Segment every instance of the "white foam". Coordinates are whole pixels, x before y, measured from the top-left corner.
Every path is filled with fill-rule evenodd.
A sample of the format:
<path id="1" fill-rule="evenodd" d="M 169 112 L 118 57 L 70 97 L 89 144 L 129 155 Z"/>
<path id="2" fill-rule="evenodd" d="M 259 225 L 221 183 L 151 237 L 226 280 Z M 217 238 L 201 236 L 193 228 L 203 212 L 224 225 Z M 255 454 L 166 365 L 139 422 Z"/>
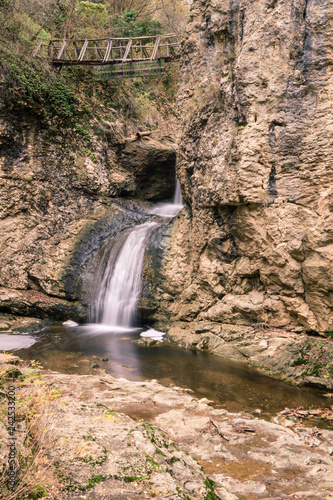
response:
<path id="1" fill-rule="evenodd" d="M 78 323 L 75 322 L 71 320 L 68 320 L 62 323 L 65 326 L 71 327 L 75 327 L 78 326 Z"/>
<path id="2" fill-rule="evenodd" d="M 157 205 L 149 212 L 152 214 L 157 215 L 163 217 L 173 217 L 177 215 L 179 211 L 183 208 L 183 205 L 177 205 L 169 203 L 163 203 L 159 204 L 155 204 Z"/>
<path id="3" fill-rule="evenodd" d="M 80 331 L 81 331 L 88 334 L 92 334 L 111 333 L 117 334 L 128 333 L 133 333 L 138 331 L 138 328 L 115 326 L 104 324 L 99 324 L 91 323 L 84 325 L 80 326 Z"/>
<path id="4" fill-rule="evenodd" d="M 154 340 L 157 340 L 161 342 L 163 341 L 163 337 L 165 334 L 165 332 L 160 332 L 151 328 L 146 331 L 141 333 L 140 336 L 146 338 L 150 338 Z"/>

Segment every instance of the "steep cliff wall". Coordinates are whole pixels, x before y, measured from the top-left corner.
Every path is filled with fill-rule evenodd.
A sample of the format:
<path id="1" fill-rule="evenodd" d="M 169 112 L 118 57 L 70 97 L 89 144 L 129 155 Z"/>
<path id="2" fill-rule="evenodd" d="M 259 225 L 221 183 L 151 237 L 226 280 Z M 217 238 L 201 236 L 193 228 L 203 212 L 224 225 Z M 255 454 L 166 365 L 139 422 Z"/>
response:
<path id="1" fill-rule="evenodd" d="M 164 321 L 182 321 L 203 320 L 226 324 L 268 326 L 298 331 L 319 332 L 333 331 L 333 238 L 332 192 L 333 188 L 333 104 L 333 2 L 329 0 L 205 0 L 194 0 L 191 18 L 183 44 L 179 105 L 182 132 L 178 170 L 186 206 L 170 231 L 168 248 L 163 263 L 157 292 L 164 303 L 164 312 L 158 312 L 154 317 Z"/>
<path id="2" fill-rule="evenodd" d="M 125 228 L 144 220 L 145 200 L 162 199 L 173 196 L 176 147 L 170 140 L 156 132 L 156 138 L 148 137 L 134 138 L 135 126 L 128 121 L 115 120 L 111 122 L 101 119 L 81 124 L 64 126 L 58 123 L 56 117 L 48 124 L 27 113 L 20 116 L 0 104 L 0 311 L 33 316 L 49 316 L 60 319 L 84 319 L 86 311 L 78 301 L 82 298 L 82 273 L 86 265 L 107 239 Z"/>

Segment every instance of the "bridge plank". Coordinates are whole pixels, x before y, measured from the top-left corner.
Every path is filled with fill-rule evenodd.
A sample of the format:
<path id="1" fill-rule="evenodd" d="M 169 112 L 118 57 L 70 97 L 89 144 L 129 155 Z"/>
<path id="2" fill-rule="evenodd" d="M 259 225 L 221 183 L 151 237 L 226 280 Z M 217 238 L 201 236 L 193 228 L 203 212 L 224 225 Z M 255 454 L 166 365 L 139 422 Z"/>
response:
<path id="1" fill-rule="evenodd" d="M 40 50 L 44 42 L 44 40 L 42 37 L 41 39 L 33 53 L 33 57 L 37 57 L 36 56 Z"/>
<path id="2" fill-rule="evenodd" d="M 157 35 L 154 47 L 151 58 L 151 60 L 153 60 L 157 57 L 156 56 L 158 49 L 160 41 L 160 37 L 158 36 Z"/>
<path id="3" fill-rule="evenodd" d="M 109 61 L 108 60 L 112 50 L 112 45 L 113 41 L 114 40 L 110 39 L 109 38 L 108 43 L 105 54 L 103 60 L 103 62 Z"/>
<path id="4" fill-rule="evenodd" d="M 78 59 L 78 52 L 76 42 L 73 42 L 74 52 L 75 59 Z"/>

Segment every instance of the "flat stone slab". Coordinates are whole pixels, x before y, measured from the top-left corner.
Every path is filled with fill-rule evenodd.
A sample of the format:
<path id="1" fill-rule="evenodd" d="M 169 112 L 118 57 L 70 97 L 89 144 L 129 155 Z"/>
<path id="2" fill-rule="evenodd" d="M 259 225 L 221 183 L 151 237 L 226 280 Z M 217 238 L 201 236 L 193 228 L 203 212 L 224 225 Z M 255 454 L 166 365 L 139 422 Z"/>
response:
<path id="1" fill-rule="evenodd" d="M 38 369 L 34 376 L 39 374 L 38 383 L 32 378 L 27 385 L 16 385 L 24 401 L 30 401 L 29 394 L 37 388 L 53 395 L 42 407 L 32 432 L 45 429 L 43 440 L 48 459 L 59 481 L 62 499 L 86 499 L 90 500 L 155 498 L 162 499 L 190 498 L 203 500 L 212 491 L 223 500 L 242 499 L 292 498 L 325 499 L 333 498 L 333 431 L 297 426 L 286 418 L 280 421 L 285 425 L 265 421 L 246 414 L 229 413 L 225 410 L 212 408 L 205 400 L 198 400 L 182 389 L 164 387 L 155 381 L 135 382 L 115 378 L 101 371 L 97 376 L 65 375 Z M 2 355 L 0 359 L 2 371 L 10 369 L 21 370 L 17 357 Z M 6 438 L 6 430 L 3 425 L 0 439 L 3 444 Z"/>

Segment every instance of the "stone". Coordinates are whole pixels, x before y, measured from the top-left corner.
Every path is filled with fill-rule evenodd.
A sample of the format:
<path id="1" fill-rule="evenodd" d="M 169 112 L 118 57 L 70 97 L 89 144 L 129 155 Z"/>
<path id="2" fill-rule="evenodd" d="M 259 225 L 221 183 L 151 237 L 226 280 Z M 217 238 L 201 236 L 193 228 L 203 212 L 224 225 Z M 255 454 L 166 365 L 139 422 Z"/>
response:
<path id="1" fill-rule="evenodd" d="M 243 1 L 234 3 L 224 0 L 203 2 L 194 0 L 191 10 L 191 19 L 182 43 L 181 74 L 178 97 L 181 132 L 177 168 L 186 207 L 169 229 L 157 287 L 158 304 L 152 316 L 153 320 L 182 321 L 209 320 L 213 322 L 281 328 L 291 331 L 324 333 L 333 330 L 333 307 L 331 297 L 333 247 L 332 242 L 332 151 L 333 124 L 324 118 L 330 115 L 330 95 L 333 89 L 333 79 L 324 77 L 331 65 L 330 42 L 332 27 L 330 2 L 315 0 L 303 10 L 296 7 L 292 0 L 283 0 L 277 3 Z M 171 303 L 158 294 L 163 287 L 163 292 L 174 297 Z"/>
<path id="2" fill-rule="evenodd" d="M 149 137 L 142 137 L 141 139 L 125 143 L 118 153 L 118 160 L 123 169 L 131 172 L 133 181 L 135 186 L 132 194 L 142 199 L 159 201 L 172 198 L 175 190 L 175 174 L 176 152 L 175 144 L 166 139 L 162 141 Z"/>
<path id="3" fill-rule="evenodd" d="M 103 245 L 121 231 L 147 219 L 148 203 L 143 200 L 171 198 L 174 192 L 176 147 L 169 131 L 153 131 L 150 137 L 144 137 L 129 144 L 124 139 L 127 134 L 137 132 L 136 126 L 128 122 L 116 120 L 112 123 L 101 119 L 90 128 L 89 150 L 83 139 L 78 136 L 74 125 L 65 127 L 53 119 L 52 126 L 42 125 L 31 113 L 18 116 L 0 100 L 0 192 L 0 311 L 23 315 L 40 316 L 66 320 L 69 316 L 64 310 L 75 310 L 71 317 L 77 321 L 85 320 L 86 316 L 87 291 L 85 277 L 90 272 L 89 265 Z M 131 200 L 130 196 L 136 196 L 142 200 Z M 36 305 L 32 303 L 36 293 Z M 121 201 L 121 195 L 128 198 Z M 78 302 L 84 303 L 83 308 Z"/>

